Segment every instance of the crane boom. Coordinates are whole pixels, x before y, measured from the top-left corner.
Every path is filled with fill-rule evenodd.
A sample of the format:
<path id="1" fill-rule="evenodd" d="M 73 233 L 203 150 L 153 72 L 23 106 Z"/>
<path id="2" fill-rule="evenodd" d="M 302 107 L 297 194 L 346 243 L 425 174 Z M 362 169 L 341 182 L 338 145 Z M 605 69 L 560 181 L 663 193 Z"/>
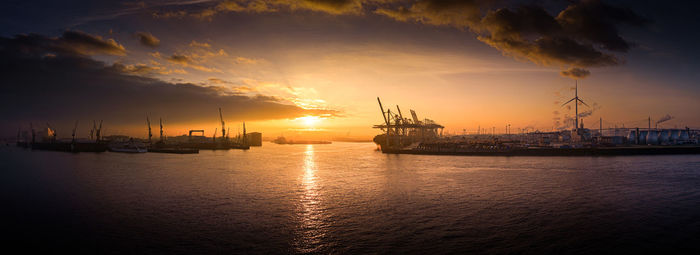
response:
<path id="1" fill-rule="evenodd" d="M 226 134 L 225 123 L 223 119 L 222 114 L 221 108 L 219 108 L 220 119 L 222 128 L 221 130 L 222 132 L 222 139 L 225 138 Z"/>

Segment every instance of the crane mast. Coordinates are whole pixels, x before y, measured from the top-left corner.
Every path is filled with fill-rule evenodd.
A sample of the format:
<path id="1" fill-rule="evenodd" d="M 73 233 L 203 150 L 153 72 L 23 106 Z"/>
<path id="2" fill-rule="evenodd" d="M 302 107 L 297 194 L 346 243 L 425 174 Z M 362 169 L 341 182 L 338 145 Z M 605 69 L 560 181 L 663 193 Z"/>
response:
<path id="1" fill-rule="evenodd" d="M 163 136 L 163 129 L 162 118 L 159 119 L 160 124 L 159 122 L 160 126 L 160 142 L 163 142 L 164 137 Z"/>
<path id="2" fill-rule="evenodd" d="M 225 123 L 223 119 L 222 114 L 221 108 L 219 108 L 220 119 L 222 128 L 221 130 L 222 134 L 222 139 L 225 139 L 226 135 Z"/>
<path id="3" fill-rule="evenodd" d="M 147 115 L 147 119 L 148 135 L 148 141 L 149 145 L 151 143 L 152 133 L 151 125 L 149 117 Z"/>

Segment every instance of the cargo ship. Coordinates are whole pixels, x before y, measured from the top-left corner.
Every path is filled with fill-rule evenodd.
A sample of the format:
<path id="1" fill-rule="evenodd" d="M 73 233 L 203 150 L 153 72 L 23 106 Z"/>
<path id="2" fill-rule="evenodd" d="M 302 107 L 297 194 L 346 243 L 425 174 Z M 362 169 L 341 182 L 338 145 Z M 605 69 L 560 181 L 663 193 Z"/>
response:
<path id="1" fill-rule="evenodd" d="M 30 123 L 30 129 L 31 135 L 24 133 L 18 132 L 16 145 L 19 147 L 35 150 L 54 151 L 71 152 L 75 153 L 82 152 L 105 152 L 108 148 L 108 144 L 101 140 L 100 134 L 102 127 L 102 122 L 100 122 L 99 129 L 95 123 L 94 123 L 90 139 L 80 139 L 76 138 L 77 121 L 75 127 L 74 127 L 71 139 L 67 140 L 57 139 L 56 131 L 47 123 L 47 128 L 39 134 Z M 42 137 L 37 137 L 39 135 Z M 93 134 L 95 138 L 93 139 Z"/>
<path id="2" fill-rule="evenodd" d="M 628 128 L 602 129 L 602 123 L 598 130 L 585 128 L 582 121 L 580 125 L 577 118 L 573 129 L 548 132 L 525 132 L 514 134 L 508 132 L 508 126 L 504 134 L 482 133 L 480 128 L 476 134 L 450 135 L 443 135 L 444 126 L 429 119 L 419 120 L 414 110 L 410 110 L 411 118 L 405 118 L 398 105 L 395 113 L 390 109 L 385 110 L 379 98 L 377 100 L 385 123 L 372 126 L 383 132 L 372 139 L 383 153 L 400 154 L 435 155 L 492 156 L 610 156 L 688 154 L 700 154 L 700 130 L 687 128 L 683 129 L 660 129 L 651 127 L 651 117 L 647 128 Z M 580 101 L 577 91 L 576 96 L 570 101 Z M 578 116 L 578 107 L 576 107 L 576 116 Z"/>
<path id="3" fill-rule="evenodd" d="M 333 142 L 329 141 L 309 140 L 289 140 L 284 137 L 280 136 L 281 137 L 278 137 L 274 140 L 271 142 L 278 144 L 330 144 Z"/>

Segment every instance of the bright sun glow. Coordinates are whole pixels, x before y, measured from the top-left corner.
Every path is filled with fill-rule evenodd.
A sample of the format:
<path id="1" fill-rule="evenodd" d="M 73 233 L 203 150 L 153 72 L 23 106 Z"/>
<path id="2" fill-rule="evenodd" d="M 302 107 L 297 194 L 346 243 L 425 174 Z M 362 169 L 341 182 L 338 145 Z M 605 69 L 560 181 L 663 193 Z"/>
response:
<path id="1" fill-rule="evenodd" d="M 312 127 L 320 121 L 320 117 L 316 116 L 303 116 L 305 117 L 300 117 L 296 119 L 295 120 L 299 121 L 308 127 Z"/>

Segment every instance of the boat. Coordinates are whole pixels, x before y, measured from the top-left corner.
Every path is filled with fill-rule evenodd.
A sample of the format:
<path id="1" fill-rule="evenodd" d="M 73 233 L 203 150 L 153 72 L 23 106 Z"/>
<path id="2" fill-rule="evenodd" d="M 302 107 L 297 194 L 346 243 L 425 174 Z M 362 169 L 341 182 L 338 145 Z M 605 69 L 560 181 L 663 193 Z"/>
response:
<path id="1" fill-rule="evenodd" d="M 130 153 L 144 153 L 148 152 L 148 150 L 146 146 L 143 142 L 137 141 L 132 138 L 125 142 L 113 142 L 108 145 L 108 147 L 109 151 L 113 152 Z"/>
<path id="2" fill-rule="evenodd" d="M 329 141 L 307 140 L 288 140 L 284 137 L 280 136 L 281 137 L 278 137 L 274 140 L 271 142 L 278 144 L 330 144 L 333 142 Z"/>
<path id="3" fill-rule="evenodd" d="M 148 141 L 149 145 L 147 149 L 148 152 L 161 153 L 186 154 L 195 154 L 199 153 L 199 149 L 196 148 L 182 147 L 177 144 L 167 144 L 165 141 L 162 118 L 160 121 L 160 139 L 156 143 L 152 143 L 151 138 L 153 137 L 150 123 L 150 119 L 151 118 L 147 117 L 148 135 Z"/>
<path id="4" fill-rule="evenodd" d="M 199 153 L 199 149 L 193 148 L 188 148 L 168 147 L 152 148 L 154 147 L 146 149 L 148 152 L 161 153 L 185 154 L 197 154 Z"/>
<path id="5" fill-rule="evenodd" d="M 412 118 L 404 118 L 398 105 L 396 113 L 383 107 L 381 101 L 377 98 L 383 117 L 384 123 L 373 127 L 384 131 L 372 139 L 383 153 L 398 154 L 488 156 L 610 156 L 643 155 L 696 154 L 700 154 L 700 130 L 694 130 L 686 127 L 682 132 L 683 136 L 675 139 L 664 139 L 662 143 L 657 142 L 657 133 L 668 134 L 672 136 L 671 130 L 660 130 L 651 128 L 651 119 L 646 131 L 634 128 L 607 130 L 614 134 L 605 135 L 601 126 L 598 130 L 585 128 L 583 124 L 572 129 L 547 132 L 538 131 L 516 134 L 509 133 L 499 134 L 492 132 L 485 134 L 480 131 L 476 134 L 446 136 L 442 134 L 443 126 L 429 119 L 419 120 L 415 112 L 411 110 Z M 628 134 L 628 137 L 617 133 Z M 571 100 L 578 100 L 578 96 Z"/>

